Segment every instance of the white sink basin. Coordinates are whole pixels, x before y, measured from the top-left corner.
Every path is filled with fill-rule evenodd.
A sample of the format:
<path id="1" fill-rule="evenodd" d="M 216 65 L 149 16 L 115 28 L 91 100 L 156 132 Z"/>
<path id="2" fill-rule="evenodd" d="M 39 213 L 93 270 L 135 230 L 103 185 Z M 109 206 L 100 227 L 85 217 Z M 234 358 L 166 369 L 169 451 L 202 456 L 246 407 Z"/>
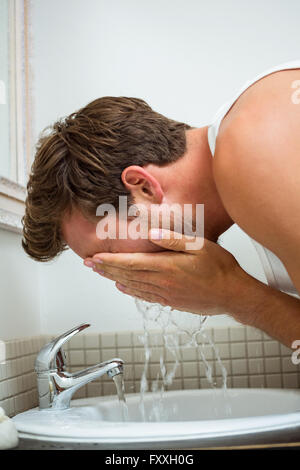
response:
<path id="1" fill-rule="evenodd" d="M 140 394 L 127 394 L 129 421 L 124 421 L 123 414 L 124 410 L 116 396 L 72 400 L 70 409 L 59 411 L 40 411 L 36 408 L 17 415 L 13 419 L 19 432 L 20 448 L 40 449 L 44 448 L 85 449 L 172 449 L 221 447 L 247 445 L 300 442 L 300 390 L 264 389 L 230 389 L 229 391 L 205 389 L 201 390 L 171 391 L 164 393 L 161 403 L 158 394 L 145 394 L 145 415 L 152 421 L 144 422 L 140 409 Z M 161 421 L 155 421 L 160 415 Z"/>

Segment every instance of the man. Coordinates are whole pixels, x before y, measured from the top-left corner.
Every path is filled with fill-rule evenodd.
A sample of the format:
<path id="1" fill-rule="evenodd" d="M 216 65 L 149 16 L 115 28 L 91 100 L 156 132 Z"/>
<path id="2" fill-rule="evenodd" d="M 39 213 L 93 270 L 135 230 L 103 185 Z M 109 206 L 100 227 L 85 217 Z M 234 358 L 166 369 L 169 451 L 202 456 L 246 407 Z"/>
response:
<path id="1" fill-rule="evenodd" d="M 143 101 L 135 98 L 101 98 L 54 125 L 49 136 L 41 137 L 29 181 L 25 215 L 23 247 L 30 256 L 41 261 L 52 259 L 68 246 L 85 260 L 85 264 L 105 277 L 116 281 L 116 286 L 124 293 L 181 310 L 201 314 L 230 313 L 237 321 L 259 328 L 291 348 L 294 340 L 300 339 L 300 220 L 300 106 L 297 93 L 300 82 L 300 60 L 271 69 L 257 77 L 240 91 L 234 100 L 220 112 L 213 126 L 196 129 L 169 119 L 155 112 Z M 191 237 L 176 238 L 173 232 L 154 230 L 148 239 L 131 239 L 118 236 L 123 230 L 124 218 L 119 218 L 116 238 L 100 239 L 97 235 L 97 207 L 102 204 L 111 204 L 118 209 L 119 196 L 129 196 L 129 204 L 143 204 L 149 210 L 166 205 L 205 204 L 204 244 L 199 250 L 186 250 L 186 243 Z M 232 255 L 217 244 L 218 237 L 233 224 L 237 224 L 281 265 L 291 290 L 282 289 L 279 283 L 266 285 L 247 274 L 238 264 Z"/>

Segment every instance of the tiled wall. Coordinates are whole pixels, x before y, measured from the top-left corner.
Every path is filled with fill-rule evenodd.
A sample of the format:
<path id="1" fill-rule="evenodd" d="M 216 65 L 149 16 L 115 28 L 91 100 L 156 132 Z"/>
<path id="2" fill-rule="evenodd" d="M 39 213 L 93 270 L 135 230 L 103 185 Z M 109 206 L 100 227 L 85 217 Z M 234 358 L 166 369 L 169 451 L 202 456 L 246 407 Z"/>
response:
<path id="1" fill-rule="evenodd" d="M 34 364 L 36 356 L 38 352 L 44 344 L 50 340 L 50 336 L 39 336 L 13 340 L 5 341 L 5 362 L 0 363 L 0 405 L 5 411 L 8 416 L 13 416 L 18 413 L 31 408 L 37 405 L 37 399 L 36 378 L 34 370 Z"/>
<path id="2" fill-rule="evenodd" d="M 241 387 L 300 388 L 300 368 L 291 361 L 292 351 L 254 328 L 239 326 L 227 328 L 204 329 L 204 332 L 208 339 L 202 343 L 202 347 L 187 346 L 187 338 L 185 334 L 180 335 L 178 352 L 180 360 L 172 384 L 164 388 L 169 389 L 191 389 L 212 387 L 207 379 L 206 366 L 210 369 L 215 387 L 222 387 L 223 377 L 220 365 L 216 355 L 217 350 L 226 370 L 228 387 L 241 388 Z M 121 357 L 125 362 L 125 389 L 126 393 L 139 392 L 140 380 L 144 367 L 144 347 L 140 339 L 144 332 L 89 334 L 77 334 L 65 346 L 68 368 L 72 372 L 115 357 Z M 0 406 L 11 416 L 37 405 L 36 377 L 34 371 L 35 358 L 42 345 L 49 341 L 51 336 L 44 336 L 6 342 L 6 362 L 0 365 Z M 147 375 L 150 389 L 160 371 L 160 359 L 162 356 L 168 373 L 174 365 L 174 356 L 163 347 L 163 338 L 160 332 L 152 331 L 149 338 L 151 353 Z M 105 376 L 81 388 L 74 396 L 74 398 L 115 394 L 115 387 L 112 380 Z M 205 362 L 201 356 L 201 351 L 205 356 Z M 214 343 L 215 349 L 211 346 L 210 341 Z"/>

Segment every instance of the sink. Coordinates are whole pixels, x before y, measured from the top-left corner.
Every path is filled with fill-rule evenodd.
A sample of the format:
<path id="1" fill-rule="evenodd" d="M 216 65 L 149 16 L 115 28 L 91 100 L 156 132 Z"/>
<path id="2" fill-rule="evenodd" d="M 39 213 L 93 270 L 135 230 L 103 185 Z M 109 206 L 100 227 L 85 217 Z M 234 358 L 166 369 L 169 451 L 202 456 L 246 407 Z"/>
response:
<path id="1" fill-rule="evenodd" d="M 21 449 L 186 449 L 247 446 L 266 444 L 300 443 L 300 390 L 264 389 L 205 389 L 194 390 L 167 391 L 161 396 L 157 393 L 146 393 L 141 406 L 140 394 L 128 394 L 126 398 L 128 410 L 118 400 L 117 396 L 97 397 L 72 400 L 70 409 L 62 410 L 45 410 L 41 411 L 37 408 L 18 414 L 13 419 L 19 433 Z M 143 421 L 143 416 L 147 417 L 148 421 Z"/>

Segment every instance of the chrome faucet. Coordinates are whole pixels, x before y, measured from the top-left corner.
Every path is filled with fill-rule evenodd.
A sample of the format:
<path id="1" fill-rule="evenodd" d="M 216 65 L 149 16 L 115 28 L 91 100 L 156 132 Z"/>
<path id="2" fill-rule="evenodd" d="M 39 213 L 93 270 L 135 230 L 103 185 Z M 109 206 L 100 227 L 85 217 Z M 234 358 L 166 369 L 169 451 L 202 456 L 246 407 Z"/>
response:
<path id="1" fill-rule="evenodd" d="M 77 333 L 90 326 L 90 324 L 82 324 L 71 329 L 44 346 L 40 351 L 37 356 L 35 364 L 35 370 L 37 374 L 37 382 L 40 410 L 51 409 L 65 409 L 70 407 L 70 402 L 74 393 L 82 386 L 99 377 L 107 373 L 109 377 L 114 377 L 115 375 L 123 373 L 123 363 L 122 359 L 116 358 L 104 362 L 72 374 L 65 371 L 65 362 L 66 356 L 61 346 Z"/>

